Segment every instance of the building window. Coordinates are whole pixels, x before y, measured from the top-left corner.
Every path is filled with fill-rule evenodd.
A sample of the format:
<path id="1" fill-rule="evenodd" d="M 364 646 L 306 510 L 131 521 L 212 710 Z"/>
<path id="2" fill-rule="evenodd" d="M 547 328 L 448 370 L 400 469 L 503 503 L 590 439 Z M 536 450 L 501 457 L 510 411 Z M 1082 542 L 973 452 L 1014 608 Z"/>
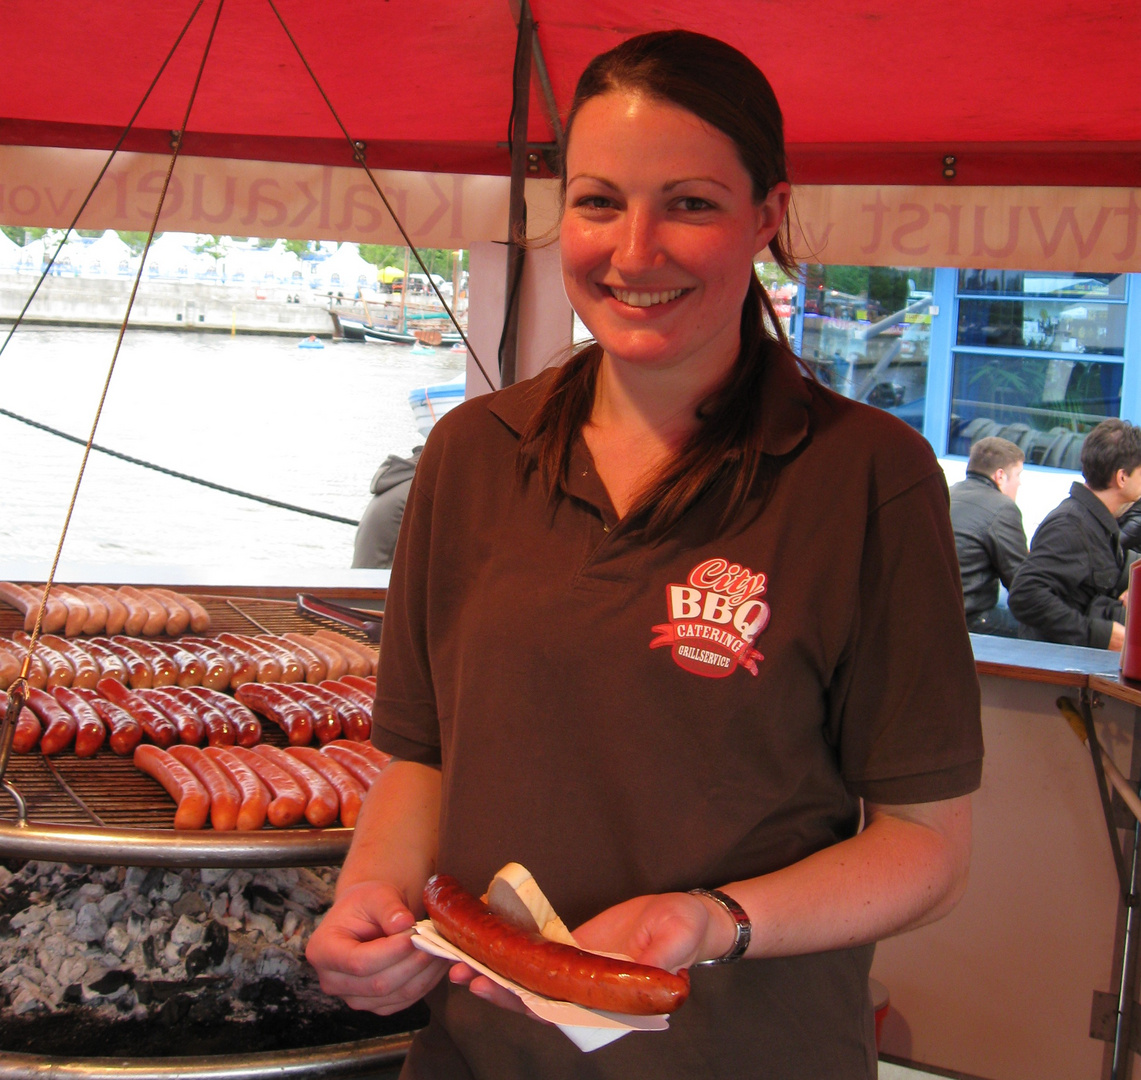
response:
<path id="1" fill-rule="evenodd" d="M 1022 448 L 1029 464 L 1078 470 L 1083 436 L 1105 418 L 1121 416 L 1127 310 L 1125 276 L 989 270 L 962 270 L 958 272 L 954 346 L 951 358 L 951 397 L 947 452 L 967 456 L 974 441 L 993 434 L 1012 440 Z"/>
<path id="2" fill-rule="evenodd" d="M 830 266 L 806 265 L 802 319 L 799 338 L 800 355 L 823 383 L 846 396 L 891 411 L 922 432 L 929 360 L 933 271 L 929 268 Z"/>

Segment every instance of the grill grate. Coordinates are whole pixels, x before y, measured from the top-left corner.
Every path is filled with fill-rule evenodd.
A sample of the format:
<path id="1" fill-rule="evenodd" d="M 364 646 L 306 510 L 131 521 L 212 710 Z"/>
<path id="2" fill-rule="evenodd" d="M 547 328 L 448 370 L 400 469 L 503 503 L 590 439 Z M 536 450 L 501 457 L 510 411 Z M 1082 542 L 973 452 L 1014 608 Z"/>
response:
<path id="1" fill-rule="evenodd" d="M 95 756 L 81 760 L 69 748 L 47 761 L 37 750 L 25 755 L 12 754 L 5 775 L 26 801 L 28 822 L 49 825 L 90 826 L 96 823 L 58 782 L 52 768 L 102 823 L 113 828 L 173 830 L 174 803 L 158 782 L 136 769 L 130 759 L 118 757 L 105 744 Z M 367 644 L 364 634 L 319 616 L 299 613 L 296 607 L 296 590 L 199 590 L 178 588 L 193 597 L 209 611 L 212 623 L 208 636 L 221 632 L 257 634 L 260 626 L 275 634 L 293 631 L 308 633 L 323 626 Z M 317 595 L 358 606 L 377 603 L 378 593 L 307 590 Z M 20 612 L 0 601 L 0 635 L 10 639 L 13 631 L 23 628 Z M 263 741 L 278 746 L 287 746 L 285 734 L 263 719 Z M 6 792 L 0 791 L 0 820 L 16 818 L 15 806 Z M 301 825 L 280 832 L 312 831 Z"/>

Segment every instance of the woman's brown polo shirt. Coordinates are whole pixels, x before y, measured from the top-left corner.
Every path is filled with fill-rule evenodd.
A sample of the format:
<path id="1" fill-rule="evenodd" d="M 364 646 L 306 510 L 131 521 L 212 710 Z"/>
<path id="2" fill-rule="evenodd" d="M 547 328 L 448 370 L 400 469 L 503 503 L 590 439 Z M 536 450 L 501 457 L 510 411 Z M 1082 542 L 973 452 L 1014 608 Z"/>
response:
<path id="1" fill-rule="evenodd" d="M 788 456 L 767 506 L 719 530 L 723 502 L 715 493 L 702 499 L 665 540 L 648 545 L 635 522 L 618 520 L 581 439 L 574 452 L 570 497 L 551 504 L 536 483 L 515 478 L 519 437 L 550 375 L 468 402 L 442 418 L 425 447 L 410 496 L 388 593 L 373 741 L 398 757 L 442 765 L 443 789 L 438 866 L 478 895 L 504 862 L 524 863 L 571 927 L 618 901 L 649 893 L 718 885 L 778 869 L 855 833 L 861 798 L 884 803 L 931 802 L 971 792 L 980 782 L 982 751 L 977 680 L 965 626 L 944 476 L 926 441 L 894 418 L 805 381 L 787 359 L 779 361 L 766 380 L 766 451 Z M 866 948 L 694 971 L 694 991 L 665 1034 L 633 1035 L 585 1056 L 558 1032 L 487 1006 L 468 993 L 442 986 L 432 995 L 433 1029 L 420 1040 L 406 1071 L 413 1076 L 547 1077 L 874 1077 L 874 1050 L 866 984 L 872 949 Z"/>

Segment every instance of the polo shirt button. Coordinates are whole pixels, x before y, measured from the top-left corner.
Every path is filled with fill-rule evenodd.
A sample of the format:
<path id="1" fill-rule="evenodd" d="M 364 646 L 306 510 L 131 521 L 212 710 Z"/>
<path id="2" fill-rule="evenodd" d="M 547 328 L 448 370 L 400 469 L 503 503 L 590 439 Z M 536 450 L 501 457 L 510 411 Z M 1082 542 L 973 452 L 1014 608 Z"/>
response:
<path id="1" fill-rule="evenodd" d="M 610 529 L 610 527 L 604 524 L 603 529 L 604 533 L 609 533 Z"/>

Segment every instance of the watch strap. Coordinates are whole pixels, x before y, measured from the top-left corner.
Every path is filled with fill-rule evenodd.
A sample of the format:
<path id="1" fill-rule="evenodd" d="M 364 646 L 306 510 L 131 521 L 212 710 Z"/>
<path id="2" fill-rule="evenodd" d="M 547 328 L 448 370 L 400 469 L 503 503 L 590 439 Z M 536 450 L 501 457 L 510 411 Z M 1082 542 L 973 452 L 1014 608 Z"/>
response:
<path id="1" fill-rule="evenodd" d="M 729 951 L 723 956 L 696 962 L 693 966 L 709 966 L 735 962 L 745 954 L 751 941 L 752 927 L 751 919 L 740 904 L 732 897 L 717 889 L 698 888 L 689 890 L 690 894 L 708 897 L 725 908 L 735 921 L 736 927 L 736 937 Z"/>

